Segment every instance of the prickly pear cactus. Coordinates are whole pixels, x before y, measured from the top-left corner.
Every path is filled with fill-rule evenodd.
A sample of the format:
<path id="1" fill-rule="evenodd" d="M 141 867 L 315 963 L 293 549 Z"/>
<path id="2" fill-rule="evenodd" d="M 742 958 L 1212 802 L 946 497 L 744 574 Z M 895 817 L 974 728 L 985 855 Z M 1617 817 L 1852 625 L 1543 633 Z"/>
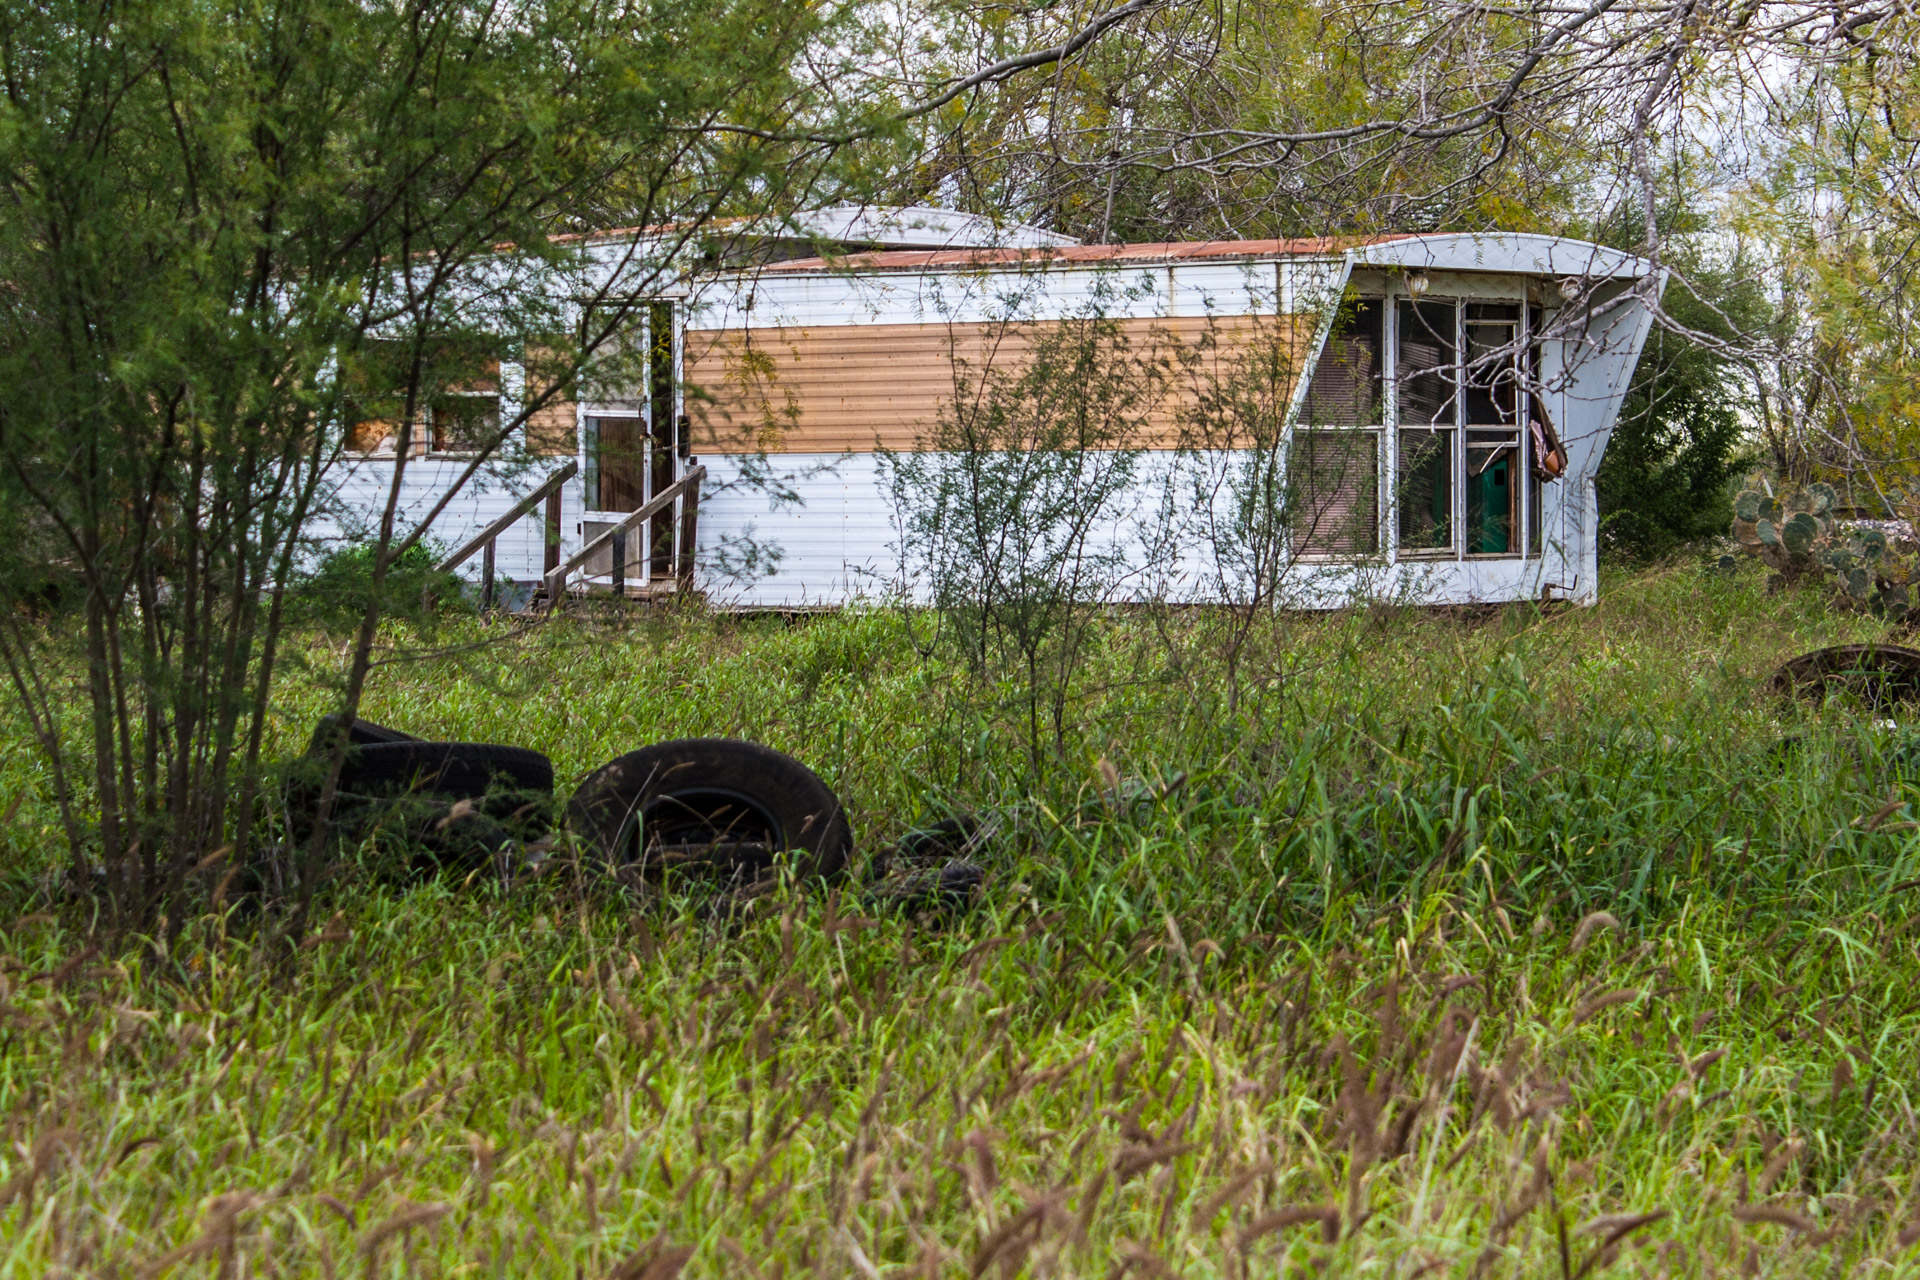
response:
<path id="1" fill-rule="evenodd" d="M 1742 547 L 1774 570 L 1773 587 L 1787 586 L 1814 575 L 1832 585 L 1839 603 L 1900 621 L 1920 621 L 1920 610 L 1914 609 L 1912 587 L 1920 578 L 1920 549 L 1907 540 L 1896 543 L 1878 528 L 1841 526 L 1833 519 L 1838 495 L 1828 484 L 1782 485 L 1777 491 L 1763 476 L 1754 476 L 1735 498 L 1732 534 Z"/>
<path id="2" fill-rule="evenodd" d="M 1789 585 L 1825 568 L 1820 556 L 1833 538 L 1831 514 L 1836 502 L 1835 490 L 1823 483 L 1785 486 L 1776 494 L 1763 477 L 1756 477 L 1735 497 L 1732 533 L 1744 548 L 1764 561 Z"/>

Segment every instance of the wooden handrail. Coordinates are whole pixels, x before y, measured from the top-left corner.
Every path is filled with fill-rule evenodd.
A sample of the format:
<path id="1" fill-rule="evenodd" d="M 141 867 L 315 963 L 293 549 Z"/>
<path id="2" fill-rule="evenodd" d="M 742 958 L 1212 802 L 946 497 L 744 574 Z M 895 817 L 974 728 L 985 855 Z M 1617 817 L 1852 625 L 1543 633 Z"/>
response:
<path id="1" fill-rule="evenodd" d="M 570 460 L 507 513 L 493 522 L 467 543 L 444 559 L 436 567 L 436 572 L 450 572 L 483 549 L 578 472 L 578 460 Z"/>
<path id="2" fill-rule="evenodd" d="M 546 575 L 547 604 L 549 608 L 557 607 L 567 578 L 590 558 L 637 525 L 669 508 L 676 499 L 686 494 L 696 502 L 700 484 L 708 470 L 702 465 L 696 465 L 639 509 L 623 516 L 619 522 L 606 529 L 564 563 Z"/>

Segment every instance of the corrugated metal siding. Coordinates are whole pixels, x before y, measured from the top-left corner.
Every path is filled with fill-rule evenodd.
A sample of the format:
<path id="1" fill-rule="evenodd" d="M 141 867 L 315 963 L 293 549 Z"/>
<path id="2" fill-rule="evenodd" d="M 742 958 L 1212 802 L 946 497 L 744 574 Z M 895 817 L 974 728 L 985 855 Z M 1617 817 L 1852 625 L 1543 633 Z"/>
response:
<path id="1" fill-rule="evenodd" d="M 984 371 L 1016 378 L 1053 327 L 1042 321 L 1033 325 L 987 324 L 842 325 L 689 332 L 686 343 L 686 380 L 699 394 L 689 405 L 699 449 L 707 453 L 833 453 L 924 448 L 955 399 L 977 393 Z M 1155 387 L 1150 430 L 1133 447 L 1174 447 L 1182 441 L 1183 416 L 1220 380 L 1231 376 L 1238 355 L 1258 340 L 1276 341 L 1284 374 L 1302 364 L 1306 327 L 1257 315 L 1225 313 L 1122 321 L 1118 337 L 1121 351 Z"/>
<path id="2" fill-rule="evenodd" d="M 322 515 L 310 524 L 316 555 L 376 536 L 391 484 L 394 462 L 389 459 L 349 459 L 337 464 L 328 477 L 330 492 Z M 509 477 L 485 469 L 452 501 L 431 530 L 432 540 L 448 549 L 459 546 L 502 515 L 567 460 L 542 458 Z M 462 472 L 467 463 L 456 459 L 421 458 L 407 462 L 397 516 L 402 530 L 411 530 Z M 496 575 L 520 581 L 538 580 L 543 570 L 543 508 L 517 523 L 497 540 Z M 570 554 L 581 545 L 576 529 L 582 509 L 581 481 L 577 477 L 562 486 L 562 554 Z M 460 571 L 476 579 L 482 567 L 478 553 Z"/>
<path id="3" fill-rule="evenodd" d="M 877 455 L 786 455 L 781 484 L 801 494 L 804 506 L 774 504 L 764 490 L 742 483 L 741 459 L 708 458 L 714 491 L 701 505 L 700 582 L 715 607 L 797 609 L 838 607 L 860 600 L 925 599 L 924 584 L 907 580 L 899 557 L 900 534 Z M 1231 525 L 1228 479 L 1240 457 L 1217 452 L 1197 455 L 1149 454 L 1131 494 L 1118 504 L 1131 514 L 1105 523 L 1092 539 L 1097 545 L 1122 545 L 1138 571 L 1117 589 L 1115 598 L 1204 604 L 1247 594 L 1232 561 L 1215 555 L 1212 534 Z M 1280 585 L 1282 605 L 1328 609 L 1373 599 L 1429 604 L 1472 604 L 1537 598 L 1545 584 L 1564 597 L 1580 570 L 1580 488 L 1564 482 L 1547 486 L 1551 521 L 1565 502 L 1574 542 L 1556 540 L 1539 559 L 1341 563 L 1295 562 Z M 1141 547 L 1141 522 L 1151 528 L 1175 467 L 1172 493 L 1178 526 L 1153 531 L 1172 539 L 1159 556 L 1149 557 Z M 723 569 L 749 546 L 780 554 L 771 576 L 729 576 Z"/>
<path id="4" fill-rule="evenodd" d="M 1153 265 L 1088 266 L 967 271 L 923 271 L 791 275 L 768 274 L 722 277 L 699 283 L 688 304 L 688 327 L 698 330 L 732 330 L 754 327 L 930 323 L 979 324 L 1018 319 L 1051 320 L 1097 314 L 1118 318 L 1144 319 L 1194 315 L 1281 314 L 1320 305 L 1317 291 L 1339 271 L 1339 263 L 1308 260 Z"/>
<path id="5" fill-rule="evenodd" d="M 919 593 L 903 578 L 895 513 L 876 454 L 786 455 L 773 459 L 780 486 L 799 492 L 804 505 L 780 504 L 743 478 L 751 460 L 719 456 L 704 458 L 711 475 L 701 508 L 699 580 L 715 607 L 805 609 L 841 606 L 862 599 L 915 598 Z M 1289 601 L 1301 607 L 1334 607 L 1361 598 L 1390 598 L 1432 603 L 1472 603 L 1537 597 L 1544 582 L 1561 594 L 1586 584 L 1581 572 L 1589 522 L 1584 480 L 1571 478 L 1546 487 L 1550 546 L 1538 561 L 1404 562 L 1395 566 L 1299 565 L 1287 582 Z M 1231 454 L 1188 456 L 1173 496 L 1185 520 L 1171 558 L 1125 584 L 1123 596 L 1193 602 L 1217 600 L 1234 573 L 1211 555 L 1204 512 L 1227 523 L 1229 506 L 1221 480 L 1235 465 Z M 362 537 L 376 528 L 392 466 L 391 461 L 360 461 L 340 467 L 330 514 L 313 525 L 318 553 Z M 540 481 L 530 472 L 460 495 L 442 517 L 433 536 L 446 547 L 465 542 Z M 502 577 L 530 583 L 541 575 L 541 521 L 537 514 L 519 523 L 500 539 L 497 572 Z M 422 458 L 409 464 L 402 499 L 402 519 L 418 519 L 458 473 L 458 461 Z M 1130 503 L 1144 513 L 1158 508 L 1175 454 L 1150 454 Z M 579 549 L 582 490 L 578 479 L 563 486 L 563 555 Z M 780 555 L 772 575 L 737 575 L 727 572 L 753 549 Z M 1110 525 L 1098 537 L 1132 536 Z M 478 556 L 461 571 L 477 578 Z"/>
<path id="6" fill-rule="evenodd" d="M 884 493 L 878 456 L 869 453 L 845 457 L 836 454 L 784 455 L 777 459 L 778 484 L 801 494 L 803 505 L 776 502 L 765 487 L 748 482 L 743 458 L 705 457 L 709 479 L 699 510 L 699 583 L 718 607 L 814 608 L 842 605 L 861 598 L 888 598 L 900 594 L 899 563 L 892 508 Z M 777 565 L 772 576 L 729 573 L 729 569 L 757 551 L 777 553 Z"/>

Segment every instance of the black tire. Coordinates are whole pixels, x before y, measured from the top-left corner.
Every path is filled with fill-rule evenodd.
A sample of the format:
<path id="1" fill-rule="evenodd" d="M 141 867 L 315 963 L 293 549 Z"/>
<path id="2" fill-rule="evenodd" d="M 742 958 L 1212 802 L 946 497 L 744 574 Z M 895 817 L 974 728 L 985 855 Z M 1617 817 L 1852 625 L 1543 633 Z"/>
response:
<path id="1" fill-rule="evenodd" d="M 897 909 L 908 912 L 961 910 L 974 901 L 986 879 L 985 871 L 976 864 L 965 861 L 953 861 L 935 870 L 921 871 L 900 879 L 885 882 L 868 890 L 867 900 L 876 907 Z"/>
<path id="2" fill-rule="evenodd" d="M 348 732 L 349 744 L 356 746 L 402 742 L 418 742 L 423 740 L 397 730 L 356 718 Z M 321 717 L 316 724 L 307 749 L 309 755 L 323 754 L 331 747 L 340 722 L 338 715 L 330 714 Z"/>
<path id="3" fill-rule="evenodd" d="M 793 869 L 803 878 L 834 877 L 845 869 L 854 847 L 843 806 L 825 782 L 799 761 L 762 745 L 734 739 L 696 738 L 670 741 L 631 752 L 605 764 L 581 783 L 567 807 L 567 824 L 595 856 L 618 868 L 637 868 L 644 875 L 674 863 L 673 852 L 704 847 L 734 851 L 729 874 L 754 871 L 743 862 L 770 861 L 773 854 L 791 852 Z"/>
<path id="4" fill-rule="evenodd" d="M 551 793 L 553 788 L 552 762 L 541 753 L 522 748 L 493 744 L 408 741 L 363 744 L 350 749 L 342 769 L 341 790 L 374 795 L 407 794 L 433 795 L 451 799 L 480 799 L 495 791 Z"/>
<path id="5" fill-rule="evenodd" d="M 984 825 L 979 818 L 969 812 L 938 821 L 928 827 L 912 830 L 902 836 L 895 850 L 895 856 L 904 861 L 919 864 L 934 860 L 959 859 L 972 852 L 979 842 Z"/>
<path id="6" fill-rule="evenodd" d="M 1920 650 L 1892 644 L 1851 644 L 1817 649 L 1790 660 L 1777 669 L 1772 682 L 1776 691 L 1785 695 L 1819 698 L 1838 689 L 1848 691 L 1874 707 L 1896 702 L 1920 700 Z"/>
<path id="7" fill-rule="evenodd" d="M 536 838 L 548 829 L 552 811 L 552 762 L 539 752 L 496 744 L 442 743 L 407 740 L 352 746 L 344 760 L 330 826 L 342 836 L 354 839 L 373 826 L 399 818 L 404 828 L 418 826 L 418 816 L 443 817 L 448 802 L 471 801 L 473 812 L 506 826 L 523 838 Z M 303 838 L 311 828 L 305 822 L 317 807 L 320 761 L 313 757 L 288 786 L 288 804 L 297 837 Z M 408 811 L 396 816 L 396 804 Z"/>

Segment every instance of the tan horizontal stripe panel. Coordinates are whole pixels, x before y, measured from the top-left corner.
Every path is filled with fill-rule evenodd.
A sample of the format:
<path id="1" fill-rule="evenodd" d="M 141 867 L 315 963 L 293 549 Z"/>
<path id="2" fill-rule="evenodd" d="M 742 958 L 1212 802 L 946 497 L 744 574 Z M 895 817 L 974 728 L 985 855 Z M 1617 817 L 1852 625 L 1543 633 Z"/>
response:
<path id="1" fill-rule="evenodd" d="M 1059 330 L 1058 324 L 977 324 L 859 325 L 691 331 L 686 336 L 685 365 L 696 448 L 709 453 L 828 453 L 872 451 L 876 446 L 905 451 L 930 446 L 958 391 L 977 403 L 984 375 L 1016 379 L 1029 365 L 1035 346 Z M 1223 378 L 1231 379 L 1255 341 L 1268 340 L 1280 376 L 1271 397 L 1285 400 L 1302 349 L 1291 318 L 1236 317 L 1120 320 L 1120 334 L 1148 407 L 1134 447 L 1171 448 L 1193 432 L 1194 406 Z"/>

